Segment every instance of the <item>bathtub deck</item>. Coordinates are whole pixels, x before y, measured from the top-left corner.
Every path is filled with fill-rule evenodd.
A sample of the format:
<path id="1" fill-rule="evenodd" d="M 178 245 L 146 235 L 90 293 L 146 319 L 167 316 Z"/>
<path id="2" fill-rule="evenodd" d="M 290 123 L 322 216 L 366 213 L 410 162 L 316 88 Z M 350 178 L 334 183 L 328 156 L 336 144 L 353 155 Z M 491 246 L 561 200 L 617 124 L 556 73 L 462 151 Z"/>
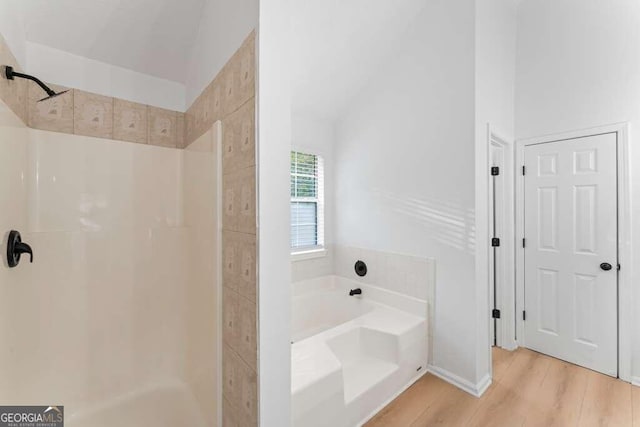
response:
<path id="1" fill-rule="evenodd" d="M 396 364 L 379 359 L 370 357 L 360 359 L 351 363 L 343 365 L 344 393 L 344 399 L 346 404 L 351 403 L 364 393 L 394 374 L 400 367 Z"/>
<path id="2" fill-rule="evenodd" d="M 351 427 L 362 424 L 383 406 L 423 375 L 428 359 L 427 301 L 421 300 L 339 276 L 322 276 L 293 284 L 292 299 L 291 391 L 293 427 Z M 350 289 L 362 288 L 362 295 L 350 296 Z"/>
<path id="3" fill-rule="evenodd" d="M 426 341 L 425 319 L 386 306 L 379 306 L 370 312 L 358 318 L 292 344 L 292 393 L 294 412 L 299 415 L 294 422 L 295 427 L 309 427 L 317 415 L 316 411 L 331 402 L 330 409 L 336 417 L 332 425 L 346 427 L 362 421 L 383 402 L 392 396 L 393 390 L 406 383 L 423 363 L 419 361 L 421 351 L 415 347 L 417 343 Z"/>
<path id="4" fill-rule="evenodd" d="M 326 341 L 356 328 L 362 327 L 383 332 L 400 337 L 410 336 L 413 331 L 421 332 L 420 328 L 424 323 L 424 319 L 397 311 L 393 309 L 378 309 L 373 313 L 369 313 L 354 321 L 351 321 L 322 333 L 297 342 L 292 347 L 292 393 L 295 393 L 307 387 L 314 382 L 333 373 L 342 369 L 343 365 L 326 344 Z"/>

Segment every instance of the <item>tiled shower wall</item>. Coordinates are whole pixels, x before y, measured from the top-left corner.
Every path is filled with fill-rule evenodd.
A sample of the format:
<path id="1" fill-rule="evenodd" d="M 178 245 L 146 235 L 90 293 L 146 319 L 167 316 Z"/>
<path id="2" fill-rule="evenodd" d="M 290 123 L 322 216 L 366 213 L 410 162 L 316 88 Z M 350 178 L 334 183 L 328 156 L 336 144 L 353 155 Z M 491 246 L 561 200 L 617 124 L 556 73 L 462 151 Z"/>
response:
<path id="1" fill-rule="evenodd" d="M 217 119 L 222 121 L 222 184 L 223 216 L 222 220 L 223 310 L 223 426 L 257 426 L 257 357 L 256 254 L 256 190 L 255 103 L 255 36 L 253 32 L 215 78 L 195 101 L 185 114 L 185 132 L 187 145 L 207 131 Z"/>
<path id="2" fill-rule="evenodd" d="M 35 129 L 137 143 L 176 148 L 185 148 L 184 113 L 155 107 L 51 84 L 49 86 L 57 92 L 68 90 L 68 92 L 54 98 L 40 102 L 37 101 L 46 96 L 45 92 L 35 84 L 23 79 L 7 80 L 4 76 L 4 65 L 11 65 L 17 70 L 21 69 L 4 40 L 0 37 L 0 66 L 2 74 L 0 78 L 0 97 L 26 125 Z"/>
<path id="3" fill-rule="evenodd" d="M 0 99 L 21 119 L 23 123 L 27 124 L 27 81 L 23 79 L 17 79 L 11 82 L 4 77 L 4 65 L 13 66 L 16 71 L 21 71 L 21 69 L 1 34 L 0 36 L 0 72 L 3 74 L 0 77 Z"/>

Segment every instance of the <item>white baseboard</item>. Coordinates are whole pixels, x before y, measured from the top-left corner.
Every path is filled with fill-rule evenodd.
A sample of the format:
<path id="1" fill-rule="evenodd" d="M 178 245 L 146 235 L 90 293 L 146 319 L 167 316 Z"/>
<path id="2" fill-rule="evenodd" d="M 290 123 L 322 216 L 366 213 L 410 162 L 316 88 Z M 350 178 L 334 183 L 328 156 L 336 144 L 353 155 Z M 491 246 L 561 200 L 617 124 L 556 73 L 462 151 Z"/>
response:
<path id="1" fill-rule="evenodd" d="M 519 347 L 518 346 L 517 342 L 512 340 L 512 341 L 505 342 L 504 341 L 500 347 L 501 348 L 508 351 L 513 351 L 517 349 Z"/>
<path id="2" fill-rule="evenodd" d="M 451 384 L 476 397 L 480 397 L 488 388 L 492 382 L 490 374 L 486 374 L 477 384 L 473 384 L 473 383 L 437 366 L 429 365 L 428 371 L 434 375 Z"/>
<path id="3" fill-rule="evenodd" d="M 634 386 L 640 387 L 640 377 L 638 376 L 632 376 L 631 379 L 631 384 Z"/>
<path id="4" fill-rule="evenodd" d="M 476 397 L 481 397 L 486 391 L 490 386 L 492 384 L 492 380 L 491 376 L 488 372 L 476 385 L 476 388 L 477 392 Z"/>

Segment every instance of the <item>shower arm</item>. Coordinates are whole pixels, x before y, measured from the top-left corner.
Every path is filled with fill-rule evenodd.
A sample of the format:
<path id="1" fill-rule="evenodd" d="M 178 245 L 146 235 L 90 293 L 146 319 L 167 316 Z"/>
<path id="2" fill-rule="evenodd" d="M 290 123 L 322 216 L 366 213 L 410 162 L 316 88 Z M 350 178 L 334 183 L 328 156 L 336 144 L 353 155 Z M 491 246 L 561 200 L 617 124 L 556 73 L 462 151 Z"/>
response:
<path id="1" fill-rule="evenodd" d="M 14 71 L 13 66 L 5 66 L 5 75 L 8 80 L 13 80 L 17 77 L 26 79 L 34 81 L 37 84 L 51 97 L 56 95 L 56 92 L 51 89 L 44 83 L 39 79 L 33 76 L 26 74 L 21 73 Z"/>

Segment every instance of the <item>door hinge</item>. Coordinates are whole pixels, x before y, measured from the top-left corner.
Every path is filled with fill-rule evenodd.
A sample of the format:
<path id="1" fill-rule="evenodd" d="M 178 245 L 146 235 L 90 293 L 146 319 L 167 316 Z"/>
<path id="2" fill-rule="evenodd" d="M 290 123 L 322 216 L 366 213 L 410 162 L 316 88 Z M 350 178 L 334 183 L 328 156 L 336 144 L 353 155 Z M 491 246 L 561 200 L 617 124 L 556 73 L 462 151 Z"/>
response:
<path id="1" fill-rule="evenodd" d="M 617 267 L 617 271 L 620 271 L 621 267 L 621 266 L 618 262 Z"/>
<path id="2" fill-rule="evenodd" d="M 495 319 L 500 319 L 501 314 L 499 309 L 493 309 L 492 312 L 492 318 Z"/>
<path id="3" fill-rule="evenodd" d="M 525 175 L 526 171 L 526 168 L 524 164 L 522 167 L 522 175 Z"/>
<path id="4" fill-rule="evenodd" d="M 524 321 L 526 321 L 526 311 L 523 310 L 522 315 L 523 322 Z"/>
<path id="5" fill-rule="evenodd" d="M 525 248 L 526 246 L 526 240 L 524 237 L 522 240 L 522 247 Z"/>
<path id="6" fill-rule="evenodd" d="M 500 245 L 500 239 L 495 237 L 491 239 L 491 246 L 494 247 L 499 247 Z"/>
<path id="7" fill-rule="evenodd" d="M 491 168 L 491 175 L 494 176 L 498 176 L 500 171 L 499 172 L 499 167 L 495 166 L 494 166 L 492 167 Z"/>

